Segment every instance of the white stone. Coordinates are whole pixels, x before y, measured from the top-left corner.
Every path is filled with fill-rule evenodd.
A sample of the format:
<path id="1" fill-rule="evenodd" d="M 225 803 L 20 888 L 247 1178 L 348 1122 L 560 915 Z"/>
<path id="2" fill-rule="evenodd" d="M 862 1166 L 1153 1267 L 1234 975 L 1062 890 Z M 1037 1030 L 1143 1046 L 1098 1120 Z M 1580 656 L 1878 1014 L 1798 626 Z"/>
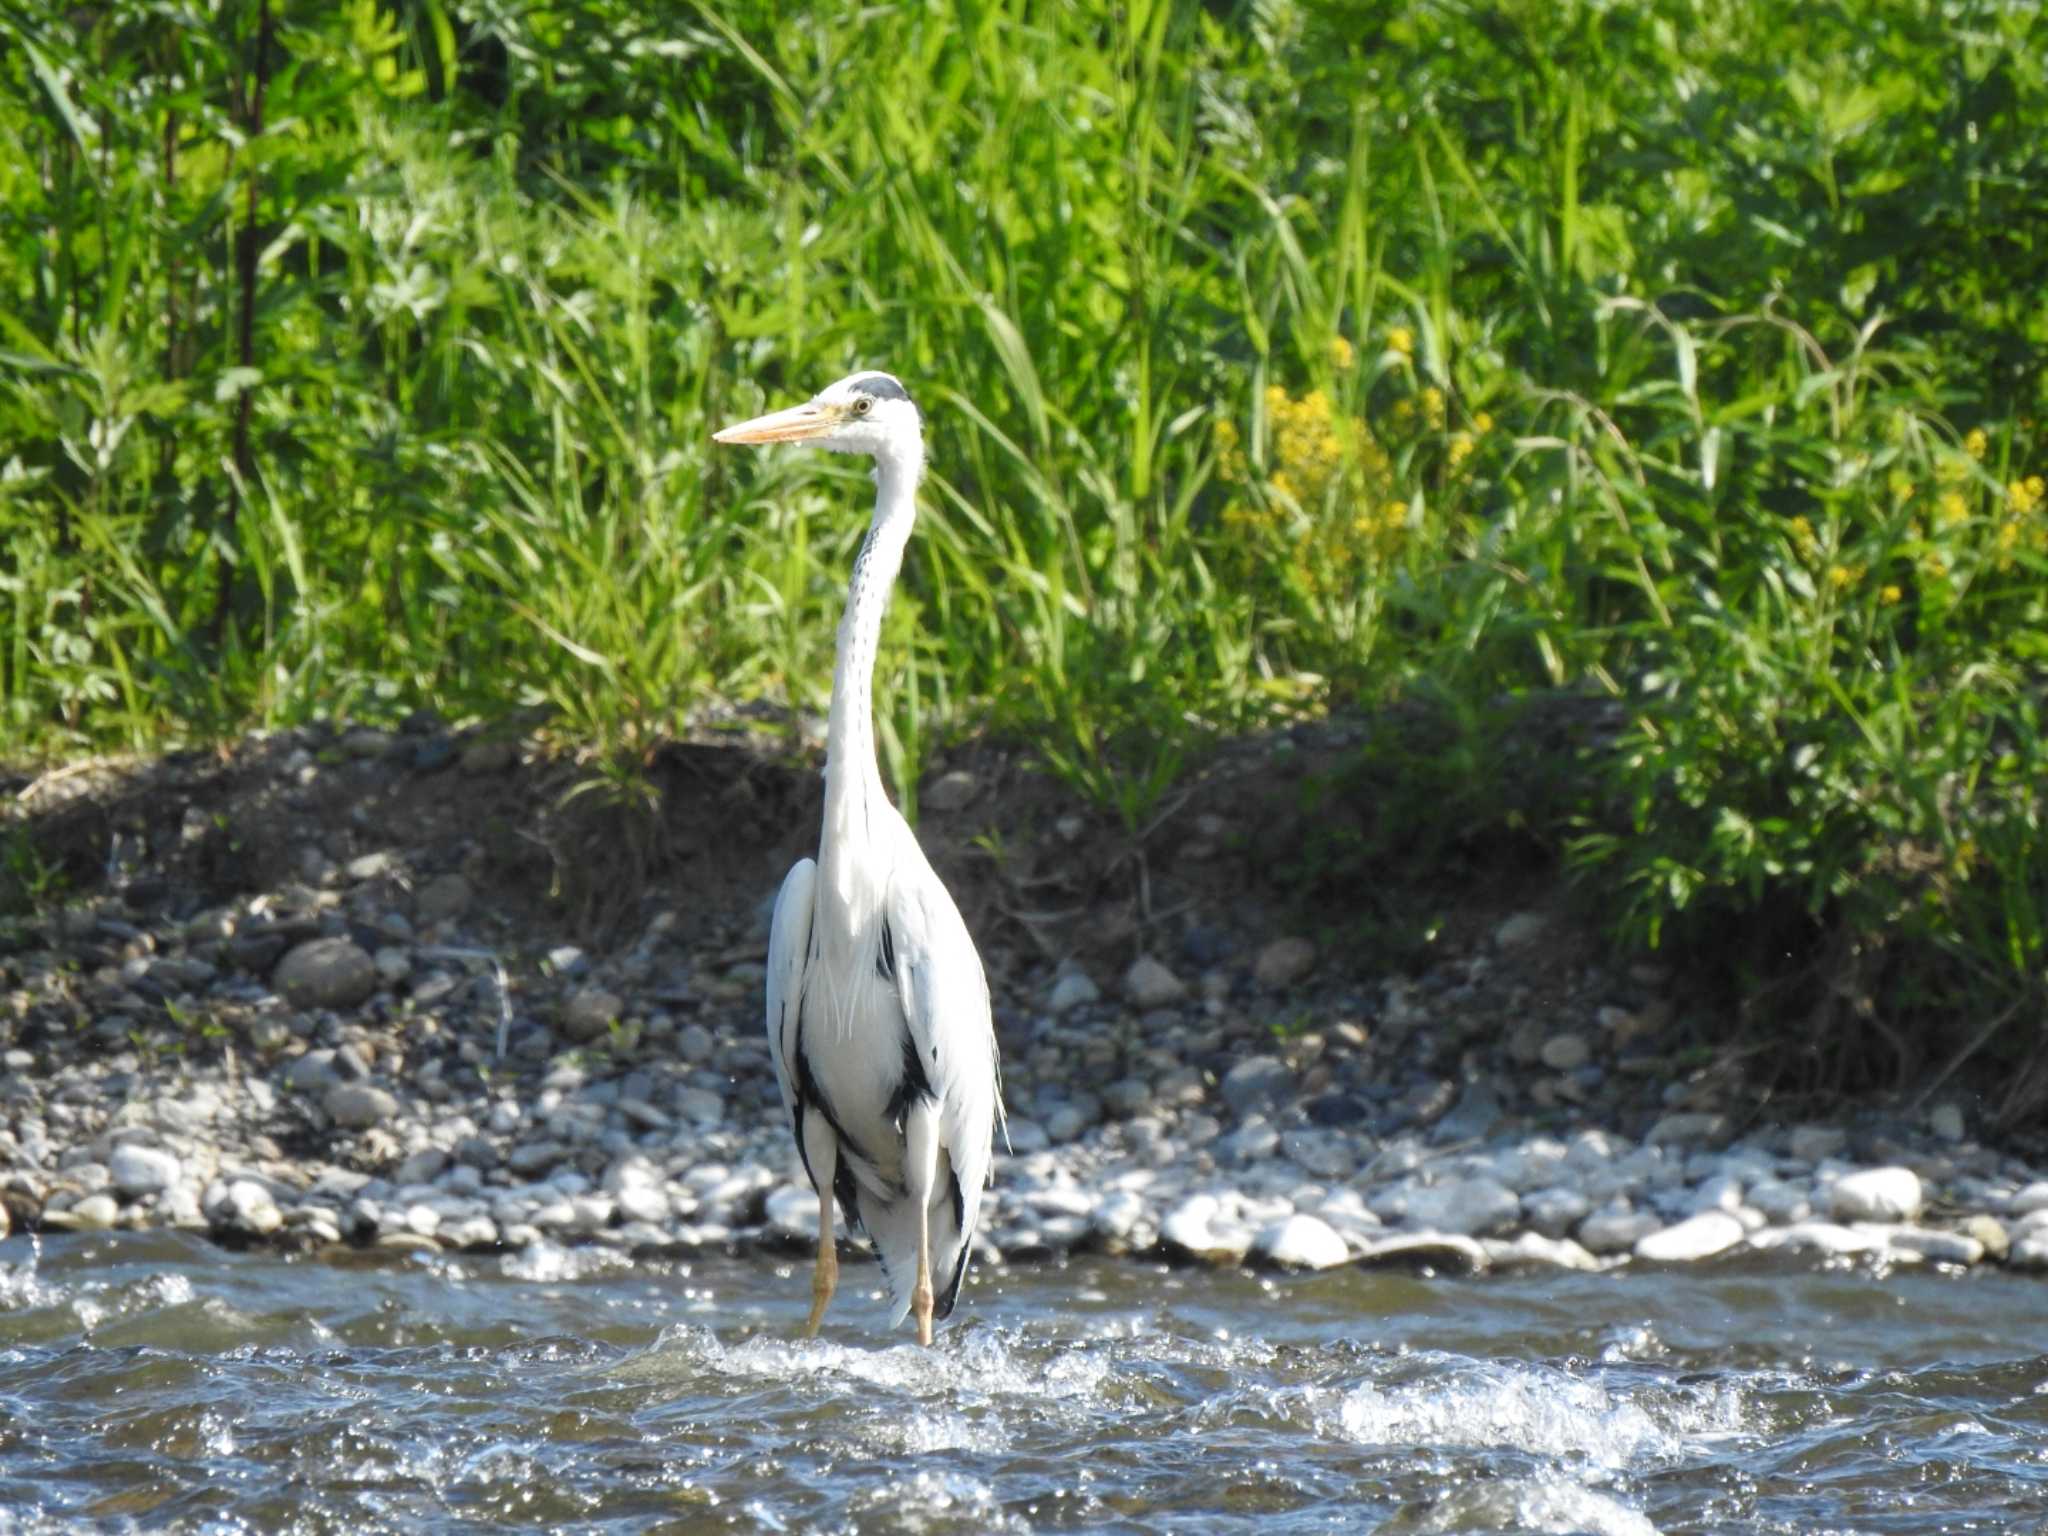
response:
<path id="1" fill-rule="evenodd" d="M 1692 1262 L 1723 1252 L 1745 1240 L 1746 1232 L 1741 1222 L 1726 1211 L 1710 1209 L 1669 1227 L 1643 1235 L 1635 1244 L 1633 1251 L 1636 1258 L 1649 1262 L 1672 1263 Z"/>
<path id="2" fill-rule="evenodd" d="M 171 1152 L 157 1148 L 128 1143 L 115 1148 L 108 1164 L 114 1186 L 122 1194 L 131 1198 L 164 1192 L 177 1184 L 183 1170 L 179 1158 Z"/>
<path id="3" fill-rule="evenodd" d="M 1337 1266 L 1349 1261 L 1351 1254 L 1342 1237 L 1322 1219 L 1297 1212 L 1261 1230 L 1254 1241 L 1255 1252 L 1267 1262 L 1281 1267 L 1319 1270 Z"/>
<path id="4" fill-rule="evenodd" d="M 1853 1228 L 1822 1220 L 1806 1220 L 1781 1228 L 1772 1228 L 1756 1234 L 1752 1241 L 1753 1246 L 1761 1248 L 1782 1247 L 1839 1256 L 1846 1256 L 1881 1251 L 1886 1245 L 1886 1238 L 1881 1228 Z"/>
<path id="5" fill-rule="evenodd" d="M 1964 1233 L 1909 1226 L 1893 1228 L 1887 1235 L 1888 1246 L 1894 1253 L 1907 1254 L 1933 1262 L 1969 1266 L 1981 1262 L 1985 1256 L 1985 1246 L 1981 1241 Z"/>
<path id="6" fill-rule="evenodd" d="M 1847 1174 L 1836 1180 L 1829 1191 L 1829 1213 L 1838 1221 L 1866 1221 L 1895 1222 L 1910 1221 L 1919 1214 L 1924 1201 L 1920 1179 L 1912 1170 L 1902 1167 L 1883 1167 Z"/>
<path id="7" fill-rule="evenodd" d="M 1250 1251 L 1252 1234 L 1248 1226 L 1225 1217 L 1220 1199 L 1214 1194 L 1200 1193 L 1189 1196 L 1165 1216 L 1160 1225 L 1161 1237 L 1168 1247 L 1188 1256 L 1204 1260 L 1236 1262 Z"/>
<path id="8" fill-rule="evenodd" d="M 1599 1261 L 1583 1246 L 1568 1238 L 1550 1238 L 1535 1232 L 1523 1232 L 1511 1240 L 1485 1239 L 1483 1245 L 1491 1267 L 1498 1269 L 1525 1268 L 1556 1268 L 1592 1272 L 1600 1267 Z"/>

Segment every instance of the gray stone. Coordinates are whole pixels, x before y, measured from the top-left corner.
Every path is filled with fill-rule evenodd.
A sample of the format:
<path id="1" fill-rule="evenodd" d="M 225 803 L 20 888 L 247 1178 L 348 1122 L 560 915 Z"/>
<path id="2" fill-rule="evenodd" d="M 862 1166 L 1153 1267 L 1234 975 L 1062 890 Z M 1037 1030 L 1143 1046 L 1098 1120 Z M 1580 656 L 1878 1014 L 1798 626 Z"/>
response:
<path id="1" fill-rule="evenodd" d="M 318 938 L 298 945 L 285 954 L 273 975 L 273 986 L 296 1008 L 352 1009 L 376 990 L 379 978 L 372 956 L 347 938 Z"/>
<path id="2" fill-rule="evenodd" d="M 415 898 L 415 915 L 422 924 L 432 924 L 460 919 L 467 912 L 474 898 L 474 891 L 469 881 L 462 874 L 450 872 L 437 876 L 420 887 Z"/>
<path id="3" fill-rule="evenodd" d="M 1319 1178 L 1331 1180 L 1348 1178 L 1356 1169 L 1356 1155 L 1352 1138 L 1335 1131 L 1292 1128 L 1281 1133 L 1281 1148 L 1286 1156 L 1305 1171 Z"/>
<path id="4" fill-rule="evenodd" d="M 1101 1090 L 1101 1096 L 1106 1110 L 1122 1118 L 1128 1119 L 1141 1114 L 1151 1106 L 1153 1095 L 1150 1085 L 1140 1078 L 1128 1077 L 1111 1083 Z"/>
<path id="5" fill-rule="evenodd" d="M 383 1124 L 396 1117 L 400 1106 L 393 1095 L 381 1088 L 367 1083 L 352 1082 L 338 1084 L 328 1090 L 322 1103 L 330 1118 L 339 1126 L 351 1129 L 362 1129 Z"/>
<path id="6" fill-rule="evenodd" d="M 1589 1215 L 1581 1222 L 1576 1235 L 1579 1242 L 1595 1255 L 1631 1252 L 1639 1241 L 1661 1229 L 1664 1223 L 1653 1213 L 1624 1206 L 1604 1208 Z"/>
<path id="7" fill-rule="evenodd" d="M 694 1064 L 701 1064 L 709 1061 L 715 1052 L 716 1042 L 710 1031 L 700 1024 L 693 1023 L 683 1027 L 676 1035 L 676 1052 L 684 1061 Z"/>
<path id="8" fill-rule="evenodd" d="M 1471 1236 L 1499 1231 L 1511 1226 L 1520 1215 L 1521 1201 L 1507 1186 L 1489 1178 L 1474 1178 L 1418 1188 L 1407 1199 L 1406 1222 L 1412 1227 L 1443 1233 Z"/>
<path id="9" fill-rule="evenodd" d="M 1254 979 L 1261 986 L 1271 990 L 1280 990 L 1293 986 L 1306 979 L 1316 963 L 1315 945 L 1306 938 L 1289 936 L 1272 940 L 1261 948 L 1254 964 Z"/>
<path id="10" fill-rule="evenodd" d="M 1542 938 L 1551 926 L 1548 918 L 1540 913 L 1524 911 L 1509 915 L 1497 925 L 1494 934 L 1496 948 L 1507 950 L 1525 947 Z"/>
<path id="11" fill-rule="evenodd" d="M 1836 1221 L 1908 1222 L 1919 1214 L 1924 1201 L 1920 1179 L 1911 1169 L 1895 1166 L 1862 1170 L 1838 1178 L 1829 1190 L 1829 1211 Z"/>
<path id="12" fill-rule="evenodd" d="M 1123 982 L 1123 990 L 1128 1001 L 1141 1010 L 1167 1007 L 1184 999 L 1187 990 L 1185 984 L 1165 965 L 1148 954 L 1136 959 L 1126 973 Z"/>
<path id="13" fill-rule="evenodd" d="M 943 774 L 922 789 L 921 803 L 925 808 L 942 813 L 962 810 L 973 801 L 979 792 L 979 784 L 975 775 L 965 770 L 954 769 Z"/>
<path id="14" fill-rule="evenodd" d="M 1794 1185 L 1774 1179 L 1764 1179 L 1752 1183 L 1745 1193 L 1745 1203 L 1775 1224 L 1787 1225 L 1808 1219 L 1812 1214 L 1811 1203 L 1804 1190 Z"/>
<path id="15" fill-rule="evenodd" d="M 387 985 L 393 985 L 408 978 L 412 970 L 411 958 L 404 949 L 393 946 L 383 946 L 375 952 L 373 959 L 379 978 Z"/>
<path id="16" fill-rule="evenodd" d="M 1007 1120 L 1004 1143 L 1009 1152 L 1020 1157 L 1048 1150 L 1051 1144 L 1048 1132 L 1035 1120 L 1024 1117 L 1012 1117 Z"/>
<path id="17" fill-rule="evenodd" d="M 1788 1149 L 1792 1157 L 1808 1163 L 1818 1163 L 1839 1153 L 1847 1145 L 1847 1133 L 1840 1128 L 1832 1126 L 1802 1126 L 1793 1129 L 1788 1138 Z"/>
<path id="18" fill-rule="evenodd" d="M 1953 1102 L 1944 1101 L 1933 1108 L 1928 1117 L 1930 1129 L 1941 1140 L 1952 1143 L 1963 1141 L 1967 1131 L 1966 1120 L 1960 1107 Z"/>
<path id="19" fill-rule="evenodd" d="M 1232 1066 L 1221 1082 L 1219 1092 L 1226 1105 L 1239 1116 L 1280 1104 L 1290 1097 L 1295 1087 L 1294 1075 L 1283 1061 L 1270 1055 L 1256 1055 L 1241 1060 Z"/>
<path id="20" fill-rule="evenodd" d="M 1709 1209 L 1676 1224 L 1641 1236 L 1633 1246 L 1634 1257 L 1648 1262 L 1669 1263 L 1691 1262 L 1716 1255 L 1742 1242 L 1747 1234 L 1743 1224 L 1729 1212 Z"/>
<path id="21" fill-rule="evenodd" d="M 2015 1269 L 2033 1272 L 2048 1271 L 2048 1231 L 2036 1231 L 2011 1244 L 2007 1259 L 2009 1266 Z"/>
<path id="22" fill-rule="evenodd" d="M 2024 1185 L 2011 1196 L 2006 1203 L 2006 1213 L 2016 1217 L 2022 1217 L 2037 1211 L 2048 1210 L 2048 1180 L 2037 1180 Z"/>
<path id="23" fill-rule="evenodd" d="M 1076 970 L 1061 974 L 1055 981 L 1048 996 L 1047 1009 L 1056 1016 L 1062 1016 L 1074 1009 L 1097 1001 L 1101 995 L 1099 989 L 1091 978 L 1083 972 Z"/>
<path id="24" fill-rule="evenodd" d="M 571 994 L 562 1007 L 560 1021 L 563 1034 L 572 1041 L 586 1043 L 605 1036 L 613 1023 L 621 1019 L 626 1006 L 623 999 L 614 993 L 599 987 L 583 987 Z"/>
<path id="25" fill-rule="evenodd" d="M 1566 1032 L 1551 1037 L 1543 1043 L 1538 1056 L 1544 1066 L 1555 1072 L 1572 1072 L 1585 1065 L 1591 1060 L 1591 1046 L 1583 1035 L 1573 1032 Z"/>
<path id="26" fill-rule="evenodd" d="M 1645 1139 L 1648 1145 L 1701 1146 L 1719 1145 L 1727 1140 L 1733 1130 L 1726 1115 L 1708 1112 L 1677 1112 L 1664 1115 L 1652 1126 Z"/>
<path id="27" fill-rule="evenodd" d="M 160 1193 L 176 1185 L 182 1174 L 180 1159 L 173 1153 L 157 1148 L 128 1143 L 115 1148 L 107 1162 L 114 1186 L 122 1195 L 133 1198 Z"/>
<path id="28" fill-rule="evenodd" d="M 1315 1216 L 1297 1213 L 1261 1229 L 1254 1240 L 1253 1249 L 1264 1262 L 1283 1268 L 1321 1270 L 1344 1264 L 1351 1258 L 1350 1251 L 1343 1239 L 1330 1225 Z"/>
<path id="29" fill-rule="evenodd" d="M 1590 1203 L 1584 1194 L 1575 1189 L 1560 1186 L 1530 1192 L 1521 1197 L 1522 1217 L 1538 1233 L 1547 1238 L 1562 1238 L 1589 1214 Z"/>
<path id="30" fill-rule="evenodd" d="M 460 768 L 463 773 L 475 776 L 483 776 L 505 772 L 515 764 L 518 758 L 518 747 L 514 741 L 498 738 L 483 738 L 470 742 L 464 749 L 460 758 Z"/>

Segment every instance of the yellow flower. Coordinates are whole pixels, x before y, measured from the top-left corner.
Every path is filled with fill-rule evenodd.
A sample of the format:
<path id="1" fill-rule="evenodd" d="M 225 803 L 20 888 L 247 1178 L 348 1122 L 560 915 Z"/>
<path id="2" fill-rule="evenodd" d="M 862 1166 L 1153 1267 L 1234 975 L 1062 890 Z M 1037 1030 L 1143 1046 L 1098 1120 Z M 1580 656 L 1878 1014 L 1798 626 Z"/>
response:
<path id="1" fill-rule="evenodd" d="M 1392 408 L 1392 415 L 1396 425 L 1404 429 L 1412 424 L 1415 414 L 1415 406 L 1413 401 L 1404 398 L 1396 401 Z"/>
<path id="2" fill-rule="evenodd" d="M 1863 573 L 1863 567 L 1850 565 L 1836 564 L 1830 566 L 1827 572 L 1827 579 L 1831 587 L 1839 591 L 1849 588 L 1859 580 Z"/>
<path id="3" fill-rule="evenodd" d="M 1902 469 L 1896 469 L 1891 472 L 1889 479 L 1889 487 L 1895 499 L 1901 501 L 1909 500 L 1914 490 L 1914 483 L 1909 475 Z"/>
<path id="4" fill-rule="evenodd" d="M 1489 413 L 1482 411 L 1473 416 L 1473 429 L 1477 434 L 1484 435 L 1491 432 L 1495 425 L 1494 420 Z"/>
<path id="5" fill-rule="evenodd" d="M 1441 430 L 1445 422 L 1445 400 L 1442 391 L 1434 386 L 1428 386 L 1422 390 L 1419 399 L 1423 417 L 1431 430 Z"/>
<path id="6" fill-rule="evenodd" d="M 1940 522 L 1944 526 L 1951 526 L 1966 520 L 1970 514 L 1967 500 L 1961 492 L 1951 489 L 1942 493 L 1937 504 Z"/>
<path id="7" fill-rule="evenodd" d="M 1966 436 L 1963 444 L 1965 453 L 1972 459 L 1982 461 L 1986 456 L 1989 446 L 1987 433 L 1981 428 L 1973 428 Z"/>
<path id="8" fill-rule="evenodd" d="M 2040 475 L 2035 475 L 2022 480 L 2016 480 L 2007 485 L 2007 498 L 2010 509 L 2018 516 L 2028 516 L 2040 507 L 2044 499 L 2048 499 L 2048 486 Z"/>
<path id="9" fill-rule="evenodd" d="M 1382 530 L 1388 533 L 1395 533 L 1405 529 L 1408 517 L 1408 507 L 1406 503 L 1398 500 L 1388 500 L 1382 508 Z"/>
<path id="10" fill-rule="evenodd" d="M 1350 342 L 1340 334 L 1332 337 L 1329 349 L 1330 364 L 1337 372 L 1346 372 L 1352 368 L 1355 360 L 1354 350 Z"/>
<path id="11" fill-rule="evenodd" d="M 1476 445 L 1470 433 L 1460 432 L 1452 435 L 1448 448 L 1448 466 L 1455 471 L 1474 453 Z"/>
<path id="12" fill-rule="evenodd" d="M 1811 521 L 1804 515 L 1795 515 L 1789 525 L 1795 550 L 1803 560 L 1812 560 L 1818 553 L 1818 540 Z"/>
<path id="13" fill-rule="evenodd" d="M 1395 326 L 1390 328 L 1387 334 L 1387 343 L 1389 348 L 1404 357 L 1411 357 L 1413 352 L 1414 338 L 1412 330 L 1405 326 Z"/>
<path id="14" fill-rule="evenodd" d="M 1882 602 L 1886 604 L 1895 604 L 1902 600 L 1902 589 L 1898 584 L 1888 583 L 1882 589 L 1880 595 Z"/>

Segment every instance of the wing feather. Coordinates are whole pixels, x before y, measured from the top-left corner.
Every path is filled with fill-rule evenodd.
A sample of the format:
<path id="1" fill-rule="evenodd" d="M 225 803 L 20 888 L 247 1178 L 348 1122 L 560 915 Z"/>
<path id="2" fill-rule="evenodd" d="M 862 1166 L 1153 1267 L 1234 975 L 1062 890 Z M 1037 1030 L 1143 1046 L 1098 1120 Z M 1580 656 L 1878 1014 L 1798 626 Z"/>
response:
<path id="1" fill-rule="evenodd" d="M 799 1094 L 796 1078 L 796 1052 L 814 910 L 817 865 L 807 857 L 793 865 L 781 887 L 773 913 L 767 966 L 765 1020 L 772 1064 L 786 1115 L 801 1147 L 802 1129 L 796 1118 Z"/>

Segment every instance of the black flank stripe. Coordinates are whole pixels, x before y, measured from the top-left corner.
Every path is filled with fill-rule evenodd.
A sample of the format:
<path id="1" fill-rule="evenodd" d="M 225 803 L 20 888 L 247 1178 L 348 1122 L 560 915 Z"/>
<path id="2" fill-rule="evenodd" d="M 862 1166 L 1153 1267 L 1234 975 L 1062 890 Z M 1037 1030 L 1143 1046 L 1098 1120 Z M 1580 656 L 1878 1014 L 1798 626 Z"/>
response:
<path id="1" fill-rule="evenodd" d="M 901 1076 L 888 1101 L 887 1115 L 901 1133 L 905 1114 L 913 1102 L 934 1097 L 912 1034 L 905 1028 L 900 1037 Z"/>
<path id="2" fill-rule="evenodd" d="M 880 946 L 876 966 L 878 976 L 885 981 L 893 981 L 895 974 L 896 964 L 892 929 L 885 918 L 881 926 Z"/>

